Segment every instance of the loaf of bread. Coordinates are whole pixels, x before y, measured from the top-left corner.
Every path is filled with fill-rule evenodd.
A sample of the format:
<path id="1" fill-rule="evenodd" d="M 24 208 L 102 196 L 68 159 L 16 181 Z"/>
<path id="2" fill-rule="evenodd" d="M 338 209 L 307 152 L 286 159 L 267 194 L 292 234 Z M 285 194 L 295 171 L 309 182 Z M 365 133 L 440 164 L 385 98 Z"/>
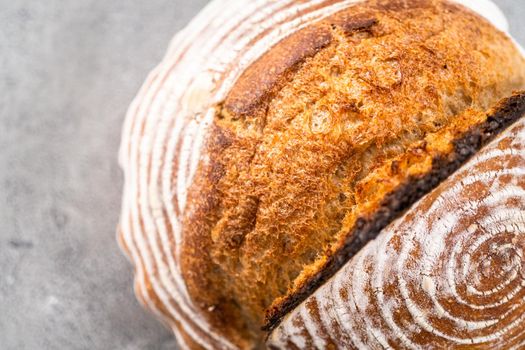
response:
<path id="1" fill-rule="evenodd" d="M 242 349 L 273 347 L 295 348 L 366 347 L 451 347 L 469 340 L 486 346 L 520 343 L 525 325 L 513 316 L 523 311 L 524 295 L 522 261 L 523 201 L 500 202 L 500 209 L 516 216 L 503 223 L 510 228 L 485 269 L 501 274 L 493 277 L 468 270 L 485 256 L 485 246 L 460 256 L 465 262 L 434 255 L 463 247 L 453 239 L 466 241 L 462 228 L 444 219 L 438 238 L 428 222 L 439 221 L 437 212 L 458 210 L 461 220 L 480 226 L 467 237 L 474 242 L 487 228 L 476 220 L 494 215 L 471 204 L 505 197 L 507 192 L 521 190 L 519 181 L 499 173 L 460 192 L 446 192 L 447 187 L 460 186 L 465 169 L 477 169 L 475 164 L 457 171 L 470 158 L 495 173 L 523 160 L 523 152 L 516 128 L 491 147 L 502 152 L 479 150 L 524 115 L 525 105 L 525 59 L 505 30 L 506 22 L 489 1 L 465 1 L 486 18 L 455 2 L 443 0 L 255 0 L 213 0 L 173 41 L 163 62 L 153 71 L 130 108 L 124 128 L 120 160 L 126 176 L 119 238 L 136 267 L 135 287 L 140 300 L 172 329 L 183 348 Z M 463 287 L 499 295 L 508 291 L 504 281 L 512 281 L 512 299 L 484 313 L 483 306 L 498 302 L 455 298 L 443 289 L 444 270 L 459 274 Z M 401 265 L 384 271 L 384 280 L 369 282 L 386 263 L 399 259 Z M 408 253 L 387 250 L 391 238 Z M 450 269 L 427 265 L 434 261 L 454 262 Z M 456 292 L 461 297 L 472 290 L 461 289 Z M 340 290 L 340 300 L 329 293 Z M 428 194 L 414 209 L 411 205 Z M 391 282 L 401 276 L 406 282 Z M 462 299 L 466 306 L 454 306 Z M 478 314 L 469 314 L 478 305 Z M 442 236 L 453 237 L 440 243 Z M 420 252 L 411 246 L 421 244 Z"/>

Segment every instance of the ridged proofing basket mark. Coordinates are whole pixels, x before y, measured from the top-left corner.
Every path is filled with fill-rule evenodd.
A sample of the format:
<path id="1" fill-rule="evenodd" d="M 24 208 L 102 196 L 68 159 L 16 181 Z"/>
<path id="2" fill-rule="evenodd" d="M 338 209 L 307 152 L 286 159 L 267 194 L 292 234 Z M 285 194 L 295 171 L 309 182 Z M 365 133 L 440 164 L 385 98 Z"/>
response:
<path id="1" fill-rule="evenodd" d="M 525 120 L 522 119 L 480 152 L 456 173 L 418 203 L 401 218 L 393 223 L 363 249 L 329 281 L 285 318 L 269 337 L 268 345 L 277 348 L 295 346 L 302 349 L 350 348 L 384 349 L 392 346 L 409 349 L 432 349 L 449 348 L 520 349 L 525 345 Z"/>

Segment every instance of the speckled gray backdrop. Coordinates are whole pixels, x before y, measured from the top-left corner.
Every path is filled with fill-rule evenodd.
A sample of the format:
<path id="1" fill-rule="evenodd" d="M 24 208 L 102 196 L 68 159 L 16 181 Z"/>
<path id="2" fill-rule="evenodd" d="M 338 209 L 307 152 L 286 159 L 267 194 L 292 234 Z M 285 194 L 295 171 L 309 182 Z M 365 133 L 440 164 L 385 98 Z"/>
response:
<path id="1" fill-rule="evenodd" d="M 176 349 L 172 335 L 140 307 L 133 294 L 131 266 L 120 252 L 115 240 L 115 227 L 118 219 L 122 178 L 116 159 L 122 121 L 127 107 L 150 69 L 161 59 L 170 37 L 205 5 L 206 0 L 0 0 L 0 350 L 53 349 Z M 525 0 L 498 0 L 499 4 L 510 19 L 513 34 L 525 44 Z"/>

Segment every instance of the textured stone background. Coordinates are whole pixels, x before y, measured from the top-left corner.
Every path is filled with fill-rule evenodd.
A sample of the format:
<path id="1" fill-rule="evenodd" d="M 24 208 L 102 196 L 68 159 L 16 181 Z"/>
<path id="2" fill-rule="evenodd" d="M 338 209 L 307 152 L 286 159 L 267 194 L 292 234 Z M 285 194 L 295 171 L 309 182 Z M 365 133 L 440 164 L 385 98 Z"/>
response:
<path id="1" fill-rule="evenodd" d="M 174 349 L 176 345 L 170 333 L 141 308 L 133 295 L 131 266 L 120 252 L 115 240 L 115 227 L 118 219 L 122 177 L 116 159 L 121 127 L 126 109 L 148 72 L 161 58 L 171 36 L 186 23 L 208 1 L 204 0 L 45 0 L 0 0 L 0 333 L 0 350 L 46 349 Z M 499 4 L 510 19 L 513 34 L 525 44 L 525 3 L 521 0 L 498 0 Z"/>

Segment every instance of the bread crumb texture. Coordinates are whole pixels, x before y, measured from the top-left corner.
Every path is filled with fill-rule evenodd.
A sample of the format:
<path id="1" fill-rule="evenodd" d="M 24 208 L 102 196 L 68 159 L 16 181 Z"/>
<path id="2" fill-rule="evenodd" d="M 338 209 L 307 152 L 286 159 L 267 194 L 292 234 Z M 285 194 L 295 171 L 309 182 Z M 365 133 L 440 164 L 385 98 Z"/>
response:
<path id="1" fill-rule="evenodd" d="M 511 40 L 480 17 L 460 6 L 443 1 L 421 0 L 408 1 L 392 0 L 357 4 L 295 33 L 270 49 L 241 76 L 225 101 L 218 106 L 195 181 L 188 194 L 188 210 L 183 219 L 182 271 L 191 296 L 212 324 L 241 347 L 262 347 L 265 311 L 309 281 L 351 236 L 358 219 L 375 213 L 385 196 L 413 177 L 429 172 L 436 157 L 445 157 L 453 151 L 453 141 L 474 126 L 486 119 L 487 110 L 499 100 L 525 85 L 525 63 Z"/>

